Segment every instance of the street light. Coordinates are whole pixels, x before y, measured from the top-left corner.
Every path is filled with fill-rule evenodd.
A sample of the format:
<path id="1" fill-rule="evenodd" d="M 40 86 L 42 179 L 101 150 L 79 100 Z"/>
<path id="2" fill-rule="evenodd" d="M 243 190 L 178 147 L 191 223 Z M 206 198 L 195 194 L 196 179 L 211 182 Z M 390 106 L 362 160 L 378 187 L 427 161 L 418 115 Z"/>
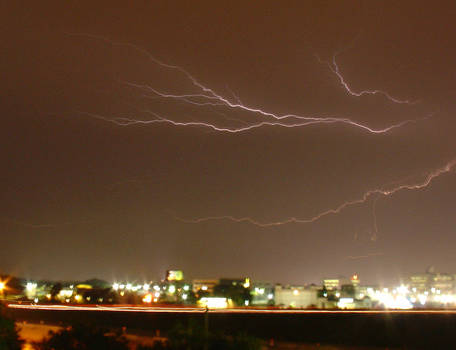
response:
<path id="1" fill-rule="evenodd" d="M 3 299 L 4 295 L 4 291 L 6 287 L 6 283 L 2 281 L 0 281 L 0 297 L 2 297 Z"/>

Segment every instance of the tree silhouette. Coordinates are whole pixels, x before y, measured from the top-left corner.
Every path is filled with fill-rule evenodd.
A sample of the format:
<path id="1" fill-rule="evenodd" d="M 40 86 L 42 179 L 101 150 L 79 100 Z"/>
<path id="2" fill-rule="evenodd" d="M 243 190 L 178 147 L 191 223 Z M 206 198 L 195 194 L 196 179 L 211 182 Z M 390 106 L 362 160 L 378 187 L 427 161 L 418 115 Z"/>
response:
<path id="1" fill-rule="evenodd" d="M 0 350 L 20 350 L 22 346 L 23 341 L 19 337 L 17 329 L 13 320 L 6 317 L 3 307 L 0 304 Z"/>
<path id="2" fill-rule="evenodd" d="M 127 350 L 129 349 L 127 340 L 123 336 L 118 333 L 108 333 L 105 329 L 83 325 L 74 325 L 74 326 L 55 332 L 50 331 L 48 337 L 39 343 L 35 343 L 34 346 L 37 350 L 98 350 L 102 349 L 119 350 Z"/>

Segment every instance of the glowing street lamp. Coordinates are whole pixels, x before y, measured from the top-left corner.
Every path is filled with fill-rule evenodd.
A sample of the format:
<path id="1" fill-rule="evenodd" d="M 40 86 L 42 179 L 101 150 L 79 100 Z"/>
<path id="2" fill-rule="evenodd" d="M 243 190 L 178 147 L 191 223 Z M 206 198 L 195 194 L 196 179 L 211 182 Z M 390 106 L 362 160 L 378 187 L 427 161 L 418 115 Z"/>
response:
<path id="1" fill-rule="evenodd" d="M 0 281 L 0 297 L 4 298 L 2 297 L 4 297 L 4 292 L 6 288 L 6 282 L 2 281 Z"/>

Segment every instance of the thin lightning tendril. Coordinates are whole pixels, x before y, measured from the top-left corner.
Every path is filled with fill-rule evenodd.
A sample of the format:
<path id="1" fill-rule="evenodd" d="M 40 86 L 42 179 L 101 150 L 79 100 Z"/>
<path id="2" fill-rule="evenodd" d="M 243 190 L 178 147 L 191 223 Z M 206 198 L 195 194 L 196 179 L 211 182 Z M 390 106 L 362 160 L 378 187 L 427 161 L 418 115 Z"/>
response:
<path id="1" fill-rule="evenodd" d="M 368 253 L 364 255 L 351 256 L 347 256 L 346 259 L 353 260 L 365 259 L 373 257 L 383 256 L 385 254 L 381 252 L 375 252 L 373 253 Z"/>
<path id="2" fill-rule="evenodd" d="M 227 220 L 239 223 L 248 223 L 256 226 L 263 227 L 281 226 L 282 225 L 294 223 L 300 223 L 302 224 L 315 222 L 331 214 L 338 214 L 345 208 L 364 203 L 372 196 L 377 194 L 387 197 L 403 190 L 417 190 L 425 188 L 430 185 L 433 179 L 450 172 L 456 164 L 456 157 L 443 166 L 429 173 L 422 182 L 413 184 L 403 184 L 388 190 L 380 189 L 369 190 L 363 194 L 363 196 L 355 200 L 347 201 L 337 207 L 322 212 L 315 216 L 308 218 L 299 218 L 293 217 L 282 221 L 270 222 L 261 222 L 249 217 L 243 217 L 239 218 L 231 216 L 215 216 L 189 220 L 178 218 L 177 219 L 184 222 L 194 224 L 208 221 L 219 220 Z"/>
<path id="3" fill-rule="evenodd" d="M 377 218 L 376 211 L 376 204 L 379 197 L 375 197 L 372 203 L 372 207 L 373 225 L 373 232 L 371 235 L 371 241 L 375 241 L 377 240 L 378 230 Z"/>
<path id="4" fill-rule="evenodd" d="M 336 61 L 337 54 L 335 54 L 332 59 L 332 63 L 322 61 L 317 54 L 316 56 L 320 63 L 326 63 L 329 69 L 337 76 L 340 83 L 347 93 L 353 96 L 357 97 L 361 97 L 365 95 L 382 95 L 389 100 L 397 104 L 408 104 L 412 105 L 417 103 L 417 101 L 402 100 L 393 97 L 385 91 L 376 89 L 377 90 L 363 90 L 359 92 L 354 91 L 346 81 L 342 74 Z"/>

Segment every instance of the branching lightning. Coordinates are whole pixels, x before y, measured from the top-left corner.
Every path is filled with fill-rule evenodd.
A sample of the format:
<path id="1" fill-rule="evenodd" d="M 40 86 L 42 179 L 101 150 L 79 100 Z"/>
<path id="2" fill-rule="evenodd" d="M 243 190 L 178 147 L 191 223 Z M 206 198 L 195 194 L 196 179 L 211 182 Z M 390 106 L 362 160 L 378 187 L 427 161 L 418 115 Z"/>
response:
<path id="1" fill-rule="evenodd" d="M 300 218 L 292 217 L 281 221 L 269 222 L 261 222 L 249 217 L 243 217 L 239 218 L 231 216 L 217 216 L 207 217 L 190 220 L 179 218 L 178 219 L 184 222 L 196 224 L 208 221 L 219 220 L 227 220 L 239 223 L 248 223 L 260 227 L 266 227 L 279 226 L 294 223 L 298 223 L 302 224 L 315 222 L 331 214 L 338 214 L 345 209 L 352 206 L 364 203 L 370 198 L 375 195 L 380 195 L 387 197 L 403 190 L 418 190 L 428 187 L 434 179 L 453 170 L 456 164 L 456 158 L 450 161 L 443 166 L 432 171 L 427 174 L 423 181 L 412 184 L 405 184 L 399 185 L 390 189 L 375 189 L 365 192 L 360 198 L 345 202 L 335 208 L 329 209 L 309 218 Z"/>
<path id="2" fill-rule="evenodd" d="M 114 46 L 122 46 L 129 47 L 145 55 L 154 63 L 164 68 L 177 71 L 184 75 L 188 80 L 198 91 L 193 93 L 177 94 L 163 92 L 149 85 L 130 82 L 123 82 L 132 87 L 140 90 L 150 98 L 159 98 L 175 100 L 199 107 L 211 106 L 216 107 L 223 107 L 257 115 L 261 120 L 237 127 L 225 127 L 213 122 L 199 121 L 185 122 L 159 116 L 152 112 L 156 118 L 151 120 L 143 120 L 135 118 L 110 118 L 88 113 L 87 115 L 121 126 L 139 125 L 163 123 L 175 126 L 199 127 L 208 128 L 220 132 L 234 133 L 243 132 L 262 127 L 270 126 L 290 128 L 308 126 L 318 124 L 345 124 L 375 134 L 381 134 L 422 119 L 410 119 L 381 128 L 373 128 L 366 124 L 345 117 L 333 116 L 305 116 L 294 114 L 276 114 L 257 107 L 251 107 L 242 103 L 240 99 L 233 91 L 229 90 L 234 97 L 235 101 L 216 93 L 213 89 L 206 86 L 199 81 L 185 69 L 179 66 L 165 63 L 157 59 L 147 51 L 133 44 L 116 42 L 102 37 L 84 34 L 70 34 L 93 38 L 104 41 Z M 351 95 L 360 97 L 366 94 L 383 94 L 393 101 L 399 103 L 410 103 L 406 101 L 401 101 L 393 98 L 388 94 L 380 90 L 366 91 L 359 93 L 353 92 L 345 81 L 337 65 L 334 56 L 333 66 L 329 65 L 331 69 L 339 78 L 343 86 Z"/>
<path id="3" fill-rule="evenodd" d="M 161 92 L 147 85 L 128 83 L 129 85 L 163 98 L 179 100 L 197 106 L 224 106 L 233 109 L 238 109 L 265 117 L 273 121 L 264 121 L 253 123 L 248 126 L 227 128 L 220 127 L 212 123 L 204 122 L 195 123 L 177 122 L 173 120 L 165 118 L 159 118 L 163 122 L 167 122 L 176 126 L 201 126 L 213 129 L 222 132 L 242 132 L 257 128 L 264 126 L 274 126 L 290 128 L 295 127 L 301 127 L 316 124 L 341 123 L 349 125 L 353 127 L 359 128 L 374 134 L 382 134 L 424 118 L 407 120 L 382 128 L 373 128 L 359 122 L 354 121 L 348 118 L 338 117 L 316 117 L 304 116 L 293 114 L 285 114 L 281 115 L 272 113 L 261 109 L 247 106 L 238 102 L 233 102 L 222 96 L 217 94 L 212 90 L 204 87 L 191 76 L 187 73 L 189 77 L 195 85 L 201 88 L 206 93 L 194 94 L 171 94 Z M 129 123 L 119 124 L 120 125 L 130 125 L 135 123 L 135 119 L 129 119 Z M 138 121 L 138 124 L 148 124 L 144 121 Z M 152 119 L 152 123 L 158 121 Z"/>
<path id="4" fill-rule="evenodd" d="M 412 122 L 416 122 L 416 120 L 407 120 L 382 129 L 374 129 L 362 124 L 357 123 L 348 119 L 342 118 L 335 118 L 331 117 L 325 118 L 309 118 L 305 121 L 292 123 L 283 123 L 275 121 L 263 121 L 239 127 L 222 127 L 206 122 L 197 122 L 193 121 L 187 122 L 182 122 L 162 117 L 156 113 L 151 111 L 143 111 L 155 116 L 155 119 L 143 120 L 123 117 L 109 118 L 98 114 L 83 112 L 81 112 L 91 117 L 122 126 L 158 124 L 167 124 L 175 126 L 190 126 L 207 128 L 218 132 L 237 133 L 251 130 L 266 126 L 274 126 L 288 128 L 300 127 L 318 124 L 326 124 L 343 123 L 348 124 L 375 134 L 385 133 L 399 127 Z"/>
<path id="5" fill-rule="evenodd" d="M 146 125 L 163 124 L 178 127 L 193 127 L 204 128 L 223 133 L 238 133 L 245 132 L 263 127 L 271 127 L 294 128 L 315 125 L 342 124 L 357 128 L 372 134 L 381 134 L 389 132 L 404 125 L 428 118 L 410 119 L 395 123 L 384 128 L 375 128 L 347 117 L 333 116 L 307 116 L 295 114 L 280 114 L 271 112 L 259 107 L 253 107 L 243 103 L 236 93 L 227 88 L 233 98 L 225 97 L 202 83 L 182 67 L 162 62 L 143 49 L 130 43 L 122 43 L 91 35 L 82 34 L 82 36 L 89 37 L 104 41 L 114 46 L 122 46 L 131 48 L 149 58 L 152 62 L 160 67 L 181 73 L 193 87 L 192 91 L 185 93 L 179 93 L 163 91 L 150 85 L 126 81 L 122 83 L 140 91 L 144 97 L 152 99 L 161 99 L 180 102 L 198 108 L 212 107 L 240 111 L 258 117 L 255 121 L 241 121 L 235 126 L 226 126 L 217 121 L 210 122 L 201 120 L 187 121 L 177 120 L 146 109 L 143 113 L 153 115 L 152 119 L 132 117 L 107 117 L 99 114 L 89 113 L 84 113 L 91 117 L 120 126 Z M 427 187 L 433 179 L 451 171 L 456 163 L 456 158 L 442 167 L 430 172 L 422 182 L 411 184 L 401 184 L 391 187 L 375 189 L 365 192 L 360 198 L 345 202 L 336 207 L 324 211 L 313 217 L 303 218 L 292 217 L 281 221 L 271 222 L 262 222 L 249 217 L 219 216 L 208 217 L 191 220 L 180 220 L 190 223 L 199 223 L 214 220 L 227 220 L 240 223 L 244 222 L 261 227 L 278 226 L 293 223 L 312 223 L 332 214 L 338 214 L 343 210 L 349 207 L 364 203 L 374 195 L 387 197 L 403 190 L 417 190 Z M 356 97 L 362 97 L 366 95 L 381 95 L 391 102 L 398 104 L 412 104 L 417 103 L 407 100 L 401 100 L 380 89 L 356 91 L 351 88 L 344 77 L 337 63 L 335 54 L 332 58 L 332 62 L 324 62 L 337 77 L 344 90 L 350 95 Z M 375 229 L 374 240 L 376 236 L 377 226 L 375 217 L 374 224 Z M 375 216 L 375 201 L 373 211 Z"/>

